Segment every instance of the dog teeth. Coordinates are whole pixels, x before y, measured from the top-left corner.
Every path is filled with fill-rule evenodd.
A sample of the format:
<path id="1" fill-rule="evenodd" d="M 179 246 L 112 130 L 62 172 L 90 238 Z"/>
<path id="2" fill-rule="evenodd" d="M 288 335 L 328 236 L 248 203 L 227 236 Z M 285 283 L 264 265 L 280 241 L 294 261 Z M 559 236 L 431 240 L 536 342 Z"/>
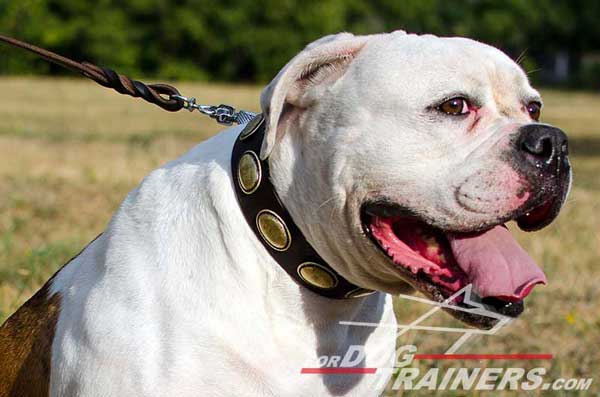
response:
<path id="1" fill-rule="evenodd" d="M 452 275 L 452 274 L 449 269 L 445 268 L 440 268 L 440 271 L 438 273 L 439 276 L 446 276 L 448 277 Z"/>
<path id="2" fill-rule="evenodd" d="M 438 254 L 439 250 L 439 248 L 440 247 L 436 246 L 429 245 L 426 250 L 428 256 L 432 257 Z"/>

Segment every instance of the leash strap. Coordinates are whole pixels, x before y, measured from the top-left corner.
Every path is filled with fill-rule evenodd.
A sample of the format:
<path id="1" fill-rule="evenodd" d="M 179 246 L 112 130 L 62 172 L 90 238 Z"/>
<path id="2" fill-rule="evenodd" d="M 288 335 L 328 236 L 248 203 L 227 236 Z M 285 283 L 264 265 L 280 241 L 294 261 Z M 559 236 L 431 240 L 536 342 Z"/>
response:
<path id="1" fill-rule="evenodd" d="M 173 112 L 185 109 L 192 111 L 196 110 L 214 119 L 221 124 L 228 125 L 235 123 L 241 124 L 247 122 L 254 117 L 255 113 L 241 110 L 237 112 L 233 107 L 222 104 L 218 106 L 197 105 L 195 98 L 187 98 L 181 95 L 177 88 L 167 84 L 146 84 L 120 74 L 109 68 L 100 67 L 88 62 L 78 62 L 50 51 L 22 41 L 0 34 L 0 41 L 10 45 L 30 52 L 50 62 L 75 72 L 79 73 L 105 87 L 113 89 L 119 93 L 137 98 L 141 98 L 148 102 L 156 105 L 165 110 Z"/>
<path id="2" fill-rule="evenodd" d="M 141 98 L 148 102 L 156 105 L 167 111 L 178 111 L 184 107 L 184 101 L 172 97 L 181 95 L 175 87 L 165 84 L 152 84 L 148 85 L 139 81 L 130 79 L 129 77 L 121 75 L 108 68 L 102 68 L 87 62 L 78 62 L 39 47 L 21 41 L 8 36 L 0 35 L 0 41 L 4 42 L 12 46 L 26 50 L 50 62 L 66 68 L 72 71 L 77 72 L 105 87 L 113 89 L 121 94 L 128 95 L 137 98 Z"/>
<path id="3" fill-rule="evenodd" d="M 372 294 L 374 291 L 359 287 L 351 283 L 339 274 L 320 256 L 306 239 L 293 220 L 290 214 L 281 203 L 270 180 L 268 159 L 261 161 L 259 155 L 265 131 L 264 117 L 260 114 L 246 125 L 235 142 L 232 154 L 232 172 L 238 202 L 249 225 L 270 254 L 283 270 L 299 284 L 320 295 L 336 299 L 357 298 Z"/>

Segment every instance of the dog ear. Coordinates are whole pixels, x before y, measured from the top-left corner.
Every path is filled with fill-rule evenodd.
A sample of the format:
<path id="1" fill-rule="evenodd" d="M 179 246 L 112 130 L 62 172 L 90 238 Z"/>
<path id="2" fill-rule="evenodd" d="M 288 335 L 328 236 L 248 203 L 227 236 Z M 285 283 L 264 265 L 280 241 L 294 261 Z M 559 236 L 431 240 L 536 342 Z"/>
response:
<path id="1" fill-rule="evenodd" d="M 269 156 L 275 144 L 283 134 L 283 128 L 280 132 L 278 126 L 284 110 L 290 106 L 294 108 L 305 108 L 311 105 L 323 90 L 342 76 L 352 60 L 371 36 L 355 36 L 349 33 L 341 33 L 339 34 L 326 36 L 306 46 L 304 50 L 292 59 L 265 88 L 261 94 L 261 107 L 266 119 L 266 129 L 260 156 L 264 160 Z"/>

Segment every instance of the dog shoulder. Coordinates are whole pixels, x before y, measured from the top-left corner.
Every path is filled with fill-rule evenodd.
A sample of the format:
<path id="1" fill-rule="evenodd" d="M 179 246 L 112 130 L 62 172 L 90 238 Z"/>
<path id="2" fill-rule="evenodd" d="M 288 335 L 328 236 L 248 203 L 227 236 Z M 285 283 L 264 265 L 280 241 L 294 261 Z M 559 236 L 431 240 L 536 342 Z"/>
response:
<path id="1" fill-rule="evenodd" d="M 61 313 L 63 296 L 61 290 L 62 279 L 71 275 L 74 266 L 78 264 L 78 259 L 103 235 L 100 234 L 63 266 L 24 304 L 0 326 L 0 397 L 11 396 L 48 396 L 49 392 L 53 347 L 58 321 Z"/>
<path id="2" fill-rule="evenodd" d="M 61 297 L 59 293 L 51 294 L 49 282 L 30 299 L 0 327 L 0 387 L 0 396 L 47 396 L 49 389 L 52 343 L 54 338 L 55 330 L 60 309 Z"/>

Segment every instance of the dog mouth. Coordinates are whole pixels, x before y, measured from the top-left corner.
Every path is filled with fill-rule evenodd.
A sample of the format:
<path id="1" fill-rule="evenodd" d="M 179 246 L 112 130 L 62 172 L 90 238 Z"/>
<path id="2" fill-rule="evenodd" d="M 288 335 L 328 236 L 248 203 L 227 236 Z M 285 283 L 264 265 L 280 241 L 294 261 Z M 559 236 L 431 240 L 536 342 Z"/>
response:
<path id="1" fill-rule="evenodd" d="M 361 218 L 363 229 L 373 242 L 390 260 L 392 265 L 409 282 L 428 297 L 441 302 L 471 283 L 475 296 L 491 310 L 504 316 L 517 317 L 524 309 L 523 300 L 537 284 L 546 284 L 546 278 L 542 270 L 517 242 L 503 222 L 485 229 L 463 232 L 447 231 L 437 228 L 399 206 L 386 201 L 365 202 L 361 208 Z M 561 207 L 560 200 L 548 200 L 540 205 L 516 215 L 505 221 L 514 220 L 523 230 L 536 230 L 551 222 Z M 453 310 L 449 312 L 462 321 L 480 328 L 491 328 L 498 320 Z M 463 305 L 460 295 L 453 304 Z"/>

